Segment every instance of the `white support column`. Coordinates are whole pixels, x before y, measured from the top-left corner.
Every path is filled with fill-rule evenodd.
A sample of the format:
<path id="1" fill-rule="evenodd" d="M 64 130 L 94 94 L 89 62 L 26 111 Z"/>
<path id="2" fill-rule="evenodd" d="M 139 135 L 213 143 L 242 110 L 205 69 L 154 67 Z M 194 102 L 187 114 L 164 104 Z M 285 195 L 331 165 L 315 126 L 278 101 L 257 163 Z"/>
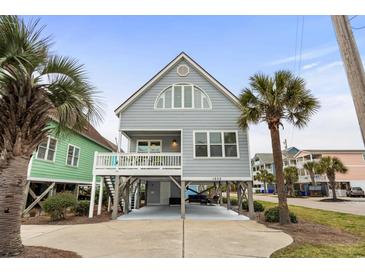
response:
<path id="1" fill-rule="evenodd" d="M 111 210 L 111 198 L 109 195 L 108 200 L 108 206 L 107 211 L 110 212 Z"/>
<path id="2" fill-rule="evenodd" d="M 103 191 L 104 177 L 103 177 L 100 182 L 99 192 L 98 207 L 97 211 L 97 215 L 100 215 L 102 210 L 103 196 Z"/>
<path id="3" fill-rule="evenodd" d="M 181 181 L 181 188 L 180 186 L 181 194 L 181 219 L 185 219 L 185 181 Z"/>
<path id="4" fill-rule="evenodd" d="M 89 214 L 89 218 L 93 218 L 93 215 L 95 203 L 96 184 L 96 177 L 94 174 L 93 177 L 92 186 L 90 199 Z"/>

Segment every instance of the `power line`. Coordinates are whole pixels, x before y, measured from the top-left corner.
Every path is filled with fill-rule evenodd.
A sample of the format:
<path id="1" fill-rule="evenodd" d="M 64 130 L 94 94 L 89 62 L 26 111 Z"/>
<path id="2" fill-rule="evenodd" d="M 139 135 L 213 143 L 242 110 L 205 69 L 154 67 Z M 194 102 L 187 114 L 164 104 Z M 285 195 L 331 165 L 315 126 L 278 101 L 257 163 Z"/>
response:
<path id="1" fill-rule="evenodd" d="M 363 27 L 352 27 L 352 29 L 356 30 L 360 30 L 365 28 L 365 26 L 361 26 Z"/>
<path id="2" fill-rule="evenodd" d="M 354 27 L 352 26 L 350 27 L 354 30 L 360 30 L 365 28 L 365 26 L 358 27 Z M 348 19 L 349 22 L 358 16 L 359 15 L 355 15 L 351 17 Z"/>
<path id="3" fill-rule="evenodd" d="M 298 37 L 299 21 L 299 16 L 297 16 L 296 25 L 295 43 L 294 59 L 294 66 L 293 70 L 295 71 L 296 70 L 297 62 L 297 55 L 298 41 Z"/>
<path id="4" fill-rule="evenodd" d="M 302 58 L 302 49 L 303 45 L 304 29 L 304 20 L 305 16 L 302 17 L 302 21 L 301 38 L 300 43 L 299 60 L 298 71 L 298 75 L 300 75 L 301 68 Z"/>

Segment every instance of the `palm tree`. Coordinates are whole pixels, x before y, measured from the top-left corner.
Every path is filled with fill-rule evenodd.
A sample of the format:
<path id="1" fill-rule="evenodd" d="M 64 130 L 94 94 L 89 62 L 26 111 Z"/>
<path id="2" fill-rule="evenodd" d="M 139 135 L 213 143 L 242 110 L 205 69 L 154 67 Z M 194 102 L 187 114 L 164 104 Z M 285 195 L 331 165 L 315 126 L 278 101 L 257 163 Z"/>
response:
<path id="1" fill-rule="evenodd" d="M 326 174 L 327 177 L 330 185 L 331 185 L 333 197 L 333 200 L 337 200 L 336 189 L 336 173 L 346 173 L 348 170 L 346 166 L 341 162 L 341 160 L 336 157 L 335 157 L 325 156 L 327 157 L 322 157 L 322 158 L 319 163 L 319 170 L 321 174 Z"/>
<path id="2" fill-rule="evenodd" d="M 264 186 L 264 192 L 267 193 L 267 183 L 271 183 L 274 182 L 274 175 L 266 170 L 267 169 L 263 169 L 263 170 L 258 171 L 256 175 L 255 174 L 255 179 L 259 181 L 263 182 Z"/>
<path id="3" fill-rule="evenodd" d="M 87 80 L 83 66 L 73 59 L 51 55 L 50 50 L 51 41 L 50 37 L 42 37 L 43 26 L 39 26 L 39 20 L 27 22 L 16 16 L 0 16 L 0 156 L 0 256 L 11 256 L 21 253 L 23 249 L 20 234 L 21 211 L 23 206 L 23 192 L 26 180 L 28 162 L 33 152 L 52 130 L 58 135 L 70 128 L 80 132 L 89 121 L 99 120 L 100 116 L 99 108 L 96 103 L 95 90 Z M 48 126 L 51 119 L 58 121 L 53 129 Z"/>
<path id="4" fill-rule="evenodd" d="M 319 165 L 318 163 L 313 161 L 309 161 L 309 162 L 304 163 L 303 168 L 308 171 L 311 181 L 312 185 L 316 185 L 315 176 L 316 173 L 319 173 Z"/>
<path id="5" fill-rule="evenodd" d="M 288 194 L 290 196 L 295 196 L 294 187 L 294 183 L 298 182 L 299 177 L 298 174 L 298 169 L 294 166 L 284 167 L 284 176 L 287 188 Z"/>
<path id="6" fill-rule="evenodd" d="M 282 155 L 279 128 L 285 120 L 299 128 L 306 126 L 311 117 L 319 108 L 319 102 L 306 87 L 303 79 L 295 76 L 290 71 L 277 71 L 272 78 L 260 73 L 250 77 L 250 87 L 243 90 L 240 96 L 240 102 L 242 107 L 239 121 L 239 125 L 243 128 L 247 128 L 249 123 L 255 123 L 264 122 L 268 124 L 271 136 L 273 157 L 276 170 L 276 180 L 279 204 L 280 220 L 280 224 L 286 224 L 290 222 L 284 183 Z"/>

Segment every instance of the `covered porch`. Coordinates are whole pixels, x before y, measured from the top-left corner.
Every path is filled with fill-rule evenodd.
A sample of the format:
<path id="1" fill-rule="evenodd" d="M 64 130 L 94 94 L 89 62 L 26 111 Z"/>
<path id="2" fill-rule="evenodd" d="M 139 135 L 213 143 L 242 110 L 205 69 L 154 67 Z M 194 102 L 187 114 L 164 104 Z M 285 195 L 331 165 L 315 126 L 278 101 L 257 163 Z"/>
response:
<path id="1" fill-rule="evenodd" d="M 248 202 L 249 219 L 255 219 L 253 203 L 252 181 L 194 181 L 196 182 L 182 180 L 180 176 L 112 176 L 97 174 L 103 178 L 100 187 L 97 215 L 101 213 L 103 184 L 109 195 L 108 210 L 112 210 L 112 219 L 118 219 L 120 209 L 123 215 L 119 218 L 127 220 L 135 218 L 148 219 L 163 219 L 168 218 L 176 219 L 177 217 L 183 219 L 203 219 L 220 220 L 229 219 L 242 220 L 247 218 L 242 216 L 242 203 L 245 198 Z M 96 183 L 93 183 L 90 202 L 89 217 L 92 218 L 94 213 L 96 186 Z M 237 211 L 232 210 L 230 195 L 232 187 L 236 193 L 238 205 Z M 191 186 L 204 186 L 195 191 Z M 226 203 L 223 202 L 223 193 L 225 193 L 226 199 Z M 188 195 L 186 191 L 193 192 L 193 195 Z M 143 205 L 141 200 L 143 195 Z"/>

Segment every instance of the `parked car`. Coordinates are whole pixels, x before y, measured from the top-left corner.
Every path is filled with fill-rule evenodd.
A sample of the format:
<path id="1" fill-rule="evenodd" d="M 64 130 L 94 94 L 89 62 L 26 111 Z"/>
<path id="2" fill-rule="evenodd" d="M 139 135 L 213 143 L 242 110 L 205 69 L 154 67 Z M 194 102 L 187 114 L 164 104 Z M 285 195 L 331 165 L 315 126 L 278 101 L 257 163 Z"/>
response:
<path id="1" fill-rule="evenodd" d="M 365 199 L 365 194 L 364 189 L 363 191 L 361 187 L 354 187 L 350 188 L 350 190 L 346 191 L 346 196 L 349 197 L 355 197 L 353 196 L 360 197 L 364 197 Z"/>

